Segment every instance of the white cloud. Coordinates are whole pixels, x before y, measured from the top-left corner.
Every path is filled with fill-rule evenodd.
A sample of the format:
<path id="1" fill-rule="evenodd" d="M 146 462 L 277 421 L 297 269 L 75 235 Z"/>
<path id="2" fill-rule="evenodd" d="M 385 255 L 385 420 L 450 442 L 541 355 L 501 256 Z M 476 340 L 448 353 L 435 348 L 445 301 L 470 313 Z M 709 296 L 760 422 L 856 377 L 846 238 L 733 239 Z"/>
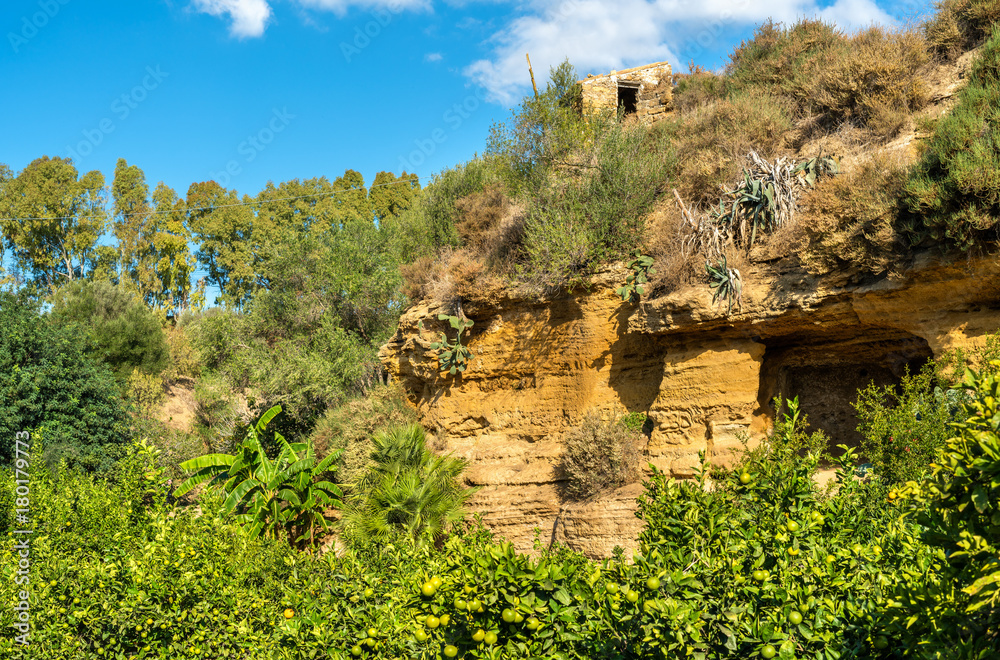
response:
<path id="1" fill-rule="evenodd" d="M 215 16 L 227 15 L 231 18 L 230 33 L 234 36 L 240 38 L 262 36 L 269 20 L 272 16 L 272 12 L 267 0 L 194 0 L 193 6 L 197 10 Z"/>
<path id="2" fill-rule="evenodd" d="M 430 62 L 440 62 L 443 58 L 441 53 L 434 52 L 432 53 L 427 53 L 424 57 L 425 61 Z"/>
<path id="3" fill-rule="evenodd" d="M 845 30 L 854 30 L 876 22 L 890 25 L 894 21 L 871 0 L 837 0 L 833 5 L 821 9 L 815 0 L 772 0 L 768 3 L 752 3 L 747 0 L 550 0 L 534 0 L 526 14 L 514 20 L 491 38 L 493 56 L 471 63 L 463 73 L 487 89 L 494 100 L 510 105 L 530 83 L 524 53 L 530 53 L 537 80 L 546 80 L 549 68 L 568 58 L 581 73 L 600 72 L 664 60 L 678 69 L 680 49 L 686 47 L 684 56 L 691 56 L 691 44 L 700 44 L 701 48 L 712 48 L 726 26 L 745 26 L 771 19 L 788 22 L 804 16 L 821 18 L 832 21 Z"/>
<path id="4" fill-rule="evenodd" d="M 339 16 L 344 16 L 350 7 L 370 10 L 385 10 L 395 14 L 405 11 L 414 10 L 430 9 L 432 5 L 432 0 L 294 0 L 305 8 L 330 11 Z"/>
<path id="5" fill-rule="evenodd" d="M 272 15 L 272 10 L 268 0 L 192 0 L 194 9 L 215 16 L 227 15 L 231 18 L 230 33 L 239 38 L 262 36 Z M 412 10 L 432 10 L 432 0 L 294 0 L 301 8 L 326 11 L 330 11 L 342 18 L 351 7 L 368 10 L 385 11 L 395 14 Z"/>

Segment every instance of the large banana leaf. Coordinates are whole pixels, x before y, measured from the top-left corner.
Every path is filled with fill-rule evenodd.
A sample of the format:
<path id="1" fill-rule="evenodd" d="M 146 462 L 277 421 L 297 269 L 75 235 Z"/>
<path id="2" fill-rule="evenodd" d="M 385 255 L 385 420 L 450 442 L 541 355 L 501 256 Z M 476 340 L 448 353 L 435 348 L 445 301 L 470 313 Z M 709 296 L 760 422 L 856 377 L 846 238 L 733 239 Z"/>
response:
<path id="1" fill-rule="evenodd" d="M 213 479 L 224 478 L 228 473 L 234 461 L 235 457 L 223 454 L 210 454 L 185 461 L 180 464 L 184 470 L 195 473 L 182 483 L 174 492 L 175 497 L 182 496 L 200 484 Z"/>
<path id="2" fill-rule="evenodd" d="M 261 488 L 261 482 L 256 479 L 251 477 L 246 479 L 230 492 L 223 505 L 223 510 L 228 513 L 234 511 L 254 489 Z"/>

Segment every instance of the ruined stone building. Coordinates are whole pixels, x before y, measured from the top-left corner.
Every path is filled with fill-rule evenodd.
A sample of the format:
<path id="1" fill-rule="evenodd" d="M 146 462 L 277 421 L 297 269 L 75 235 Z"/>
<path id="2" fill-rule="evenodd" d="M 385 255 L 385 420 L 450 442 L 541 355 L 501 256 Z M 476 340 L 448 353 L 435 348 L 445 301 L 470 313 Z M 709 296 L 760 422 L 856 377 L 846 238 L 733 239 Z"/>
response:
<path id="1" fill-rule="evenodd" d="M 620 107 L 626 116 L 632 115 L 645 122 L 650 123 L 663 118 L 673 108 L 672 93 L 672 73 L 670 65 L 666 62 L 659 62 L 597 76 L 591 75 L 579 82 L 582 90 L 581 101 L 584 116 L 603 111 L 613 111 Z"/>

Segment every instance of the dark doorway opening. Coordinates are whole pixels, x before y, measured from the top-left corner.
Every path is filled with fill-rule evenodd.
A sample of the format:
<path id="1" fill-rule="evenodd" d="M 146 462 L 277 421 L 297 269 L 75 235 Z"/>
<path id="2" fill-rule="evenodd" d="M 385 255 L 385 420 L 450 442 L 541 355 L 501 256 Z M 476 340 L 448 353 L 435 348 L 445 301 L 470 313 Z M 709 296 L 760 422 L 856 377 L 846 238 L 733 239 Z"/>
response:
<path id="1" fill-rule="evenodd" d="M 618 108 L 625 116 L 637 113 L 639 86 L 619 83 L 617 88 L 618 100 Z"/>
<path id="2" fill-rule="evenodd" d="M 837 445 L 859 446 L 862 437 L 857 430 L 858 420 L 852 403 L 857 400 L 857 392 L 871 383 L 881 386 L 898 384 L 905 373 L 918 373 L 923 365 L 933 354 L 926 340 L 898 329 L 858 326 L 851 332 L 825 335 L 821 328 L 808 335 L 798 333 L 763 340 L 767 346 L 761 367 L 757 414 L 763 414 L 772 419 L 777 412 L 771 405 L 772 398 L 779 395 L 786 398 L 800 397 L 800 410 L 808 416 L 809 431 L 823 430 L 831 440 L 830 450 L 837 456 L 841 453 Z"/>

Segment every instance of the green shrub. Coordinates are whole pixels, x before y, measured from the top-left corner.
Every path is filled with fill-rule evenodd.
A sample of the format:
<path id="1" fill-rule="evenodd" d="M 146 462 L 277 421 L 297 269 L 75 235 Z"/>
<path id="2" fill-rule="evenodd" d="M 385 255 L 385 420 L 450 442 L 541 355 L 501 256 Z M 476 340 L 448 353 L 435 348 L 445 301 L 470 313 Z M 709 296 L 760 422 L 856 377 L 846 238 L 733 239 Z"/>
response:
<path id="1" fill-rule="evenodd" d="M 898 386 L 877 386 L 873 383 L 858 392 L 858 398 L 853 404 L 858 416 L 858 430 L 862 437 L 860 449 L 862 455 L 872 463 L 876 475 L 890 485 L 921 478 L 951 433 L 948 425 L 955 420 L 960 410 L 961 398 L 959 391 L 941 387 L 935 375 L 935 363 L 929 362 L 916 374 L 905 373 Z"/>
<path id="2" fill-rule="evenodd" d="M 197 353 L 192 343 L 184 325 L 175 325 L 166 329 L 165 334 L 170 356 L 170 363 L 163 375 L 168 382 L 175 382 L 181 379 L 195 379 L 201 375 L 202 366 Z"/>
<path id="3" fill-rule="evenodd" d="M 998 368 L 995 363 L 1000 359 L 1000 331 L 985 335 L 982 344 L 970 349 L 957 348 L 948 350 L 935 360 L 936 376 L 941 386 L 947 388 L 955 388 L 960 386 L 963 380 L 967 369 L 971 369 L 983 376 L 988 376 L 997 372 Z"/>
<path id="4" fill-rule="evenodd" d="M 109 481 L 64 471 L 58 478 L 32 467 L 32 504 L 35 530 L 31 548 L 32 659 L 55 660 L 71 657 L 151 658 L 344 659 L 351 657 L 436 659 L 453 654 L 472 659 L 701 657 L 710 660 L 770 657 L 824 660 L 835 658 L 990 658 L 997 641 L 996 579 L 998 430 L 1000 381 L 976 379 L 971 418 L 951 444 L 934 476 L 907 489 L 903 505 L 881 480 L 859 478 L 850 449 L 840 458 L 836 486 L 822 489 L 813 481 L 822 438 L 806 435 L 794 405 L 779 420 L 778 431 L 731 470 L 699 469 L 694 480 L 677 481 L 655 472 L 640 501 L 639 514 L 645 524 L 636 553 L 596 562 L 558 546 L 527 555 L 494 540 L 480 525 L 457 529 L 435 546 L 393 542 L 367 543 L 341 553 L 305 554 L 273 539 L 253 538 L 224 513 L 222 498 L 208 491 L 195 509 L 166 505 L 162 497 L 146 498 L 148 455 Z M 0 470 L 0 552 L 15 552 L 16 536 L 6 534 L 14 492 L 13 474 Z M 16 562 L 0 562 L 0 602 L 16 602 Z M 422 443 L 405 443 L 382 466 L 424 460 Z M 15 657 L 15 641 L 8 635 L 0 637 L 0 655 Z M 0 627 L 14 624 L 14 608 L 1 608 Z M 624 422 L 636 429 L 637 415 Z M 922 529 L 933 546 L 921 542 Z"/>
<path id="5" fill-rule="evenodd" d="M 625 257 L 639 248 L 645 229 L 645 217 L 663 190 L 669 166 L 666 154 L 656 149 L 645 127 L 616 125 L 605 132 L 598 141 L 594 151 L 595 165 L 584 172 L 579 178 L 544 188 L 533 201 L 527 215 L 524 231 L 524 250 L 527 257 L 526 269 L 529 277 L 554 285 L 577 281 L 585 275 L 589 267 Z"/>
<path id="6" fill-rule="evenodd" d="M 245 394 L 255 415 L 280 404 L 284 412 L 275 422 L 275 429 L 292 440 L 306 437 L 323 411 L 380 383 L 383 374 L 376 351 L 393 333 L 405 300 L 399 291 L 401 280 L 394 258 L 394 244 L 388 228 L 359 222 L 325 234 L 302 237 L 279 248 L 268 265 L 268 289 L 258 291 L 242 312 L 223 311 L 205 314 L 189 324 L 192 340 L 206 368 L 223 376 L 234 391 Z"/>
<path id="7" fill-rule="evenodd" d="M 323 456 L 342 449 L 341 461 L 338 471 L 339 480 L 349 484 L 371 465 L 372 438 L 379 431 L 385 429 L 406 426 L 416 422 L 416 411 L 407 404 L 405 392 L 399 382 L 373 388 L 366 396 L 353 399 L 327 411 L 318 421 L 310 437 L 310 441 L 316 449 L 318 455 Z"/>
<path id="8" fill-rule="evenodd" d="M 51 317 L 53 322 L 63 324 L 76 324 L 85 329 L 91 341 L 93 354 L 110 366 L 121 383 L 125 383 L 135 368 L 146 374 L 160 374 L 170 363 L 170 354 L 160 319 L 136 295 L 106 281 L 83 281 L 77 280 L 55 291 L 50 299 L 52 306 Z"/>
<path id="9" fill-rule="evenodd" d="M 609 490 L 637 481 L 641 476 L 640 462 L 645 438 L 641 432 L 642 422 L 636 429 L 635 418 L 627 417 L 616 420 L 602 420 L 600 412 L 593 409 L 585 415 L 580 425 L 567 432 L 563 440 L 564 448 L 561 467 L 566 479 L 564 487 L 567 495 L 574 499 L 587 499 Z"/>
<path id="10" fill-rule="evenodd" d="M 985 376 L 967 371 L 962 388 L 970 395 L 962 400 L 961 422 L 955 424 L 955 436 L 948 439 L 931 473 L 919 482 L 910 482 L 903 491 L 908 511 L 924 529 L 923 539 L 934 549 L 934 563 L 918 564 L 897 591 L 894 606 L 885 610 L 881 623 L 897 648 L 916 657 L 932 657 L 982 659 L 993 657 L 1000 642 L 1000 464 L 1000 378 L 996 374 Z"/>
<path id="11" fill-rule="evenodd" d="M 580 90 L 576 84 L 578 77 L 573 67 L 567 60 L 550 70 L 550 79 L 544 90 L 537 96 L 526 96 L 507 121 L 495 123 L 491 128 L 485 153 L 496 165 L 498 174 L 506 189 L 514 196 L 532 196 L 545 185 L 550 173 L 564 167 L 579 165 L 577 154 L 608 125 L 607 117 L 593 116 L 583 119 L 580 110 Z"/>
<path id="12" fill-rule="evenodd" d="M 154 415 L 156 409 L 164 398 L 163 380 L 158 376 L 144 373 L 135 367 L 126 382 L 126 393 L 125 398 L 131 403 L 138 414 L 144 417 L 150 417 Z"/>
<path id="13" fill-rule="evenodd" d="M 922 157 L 909 178 L 903 199 L 909 212 L 906 227 L 913 245 L 931 243 L 968 249 L 980 241 L 996 239 L 997 220 L 1000 216 L 1000 137 L 992 128 L 1000 118 L 1000 32 L 994 32 L 975 61 L 968 83 L 958 94 L 958 100 L 948 116 L 939 121 Z"/>
<path id="14" fill-rule="evenodd" d="M 467 196 L 481 192 L 497 182 L 496 165 L 489 159 L 484 157 L 473 159 L 465 163 L 443 171 L 435 176 L 424 192 L 424 212 L 429 223 L 432 243 L 434 247 L 457 246 L 462 242 L 457 226 L 462 219 L 462 215 L 455 203 Z"/>
<path id="15" fill-rule="evenodd" d="M 0 291 L 0 402 L 0 465 L 9 463 L 13 458 L 15 433 L 30 432 L 37 451 L 43 451 L 52 466 L 64 458 L 73 466 L 89 470 L 108 471 L 121 456 L 129 440 L 129 415 L 111 371 L 86 352 L 86 339 L 77 329 L 50 324 L 40 314 L 39 305 L 26 295 Z"/>

